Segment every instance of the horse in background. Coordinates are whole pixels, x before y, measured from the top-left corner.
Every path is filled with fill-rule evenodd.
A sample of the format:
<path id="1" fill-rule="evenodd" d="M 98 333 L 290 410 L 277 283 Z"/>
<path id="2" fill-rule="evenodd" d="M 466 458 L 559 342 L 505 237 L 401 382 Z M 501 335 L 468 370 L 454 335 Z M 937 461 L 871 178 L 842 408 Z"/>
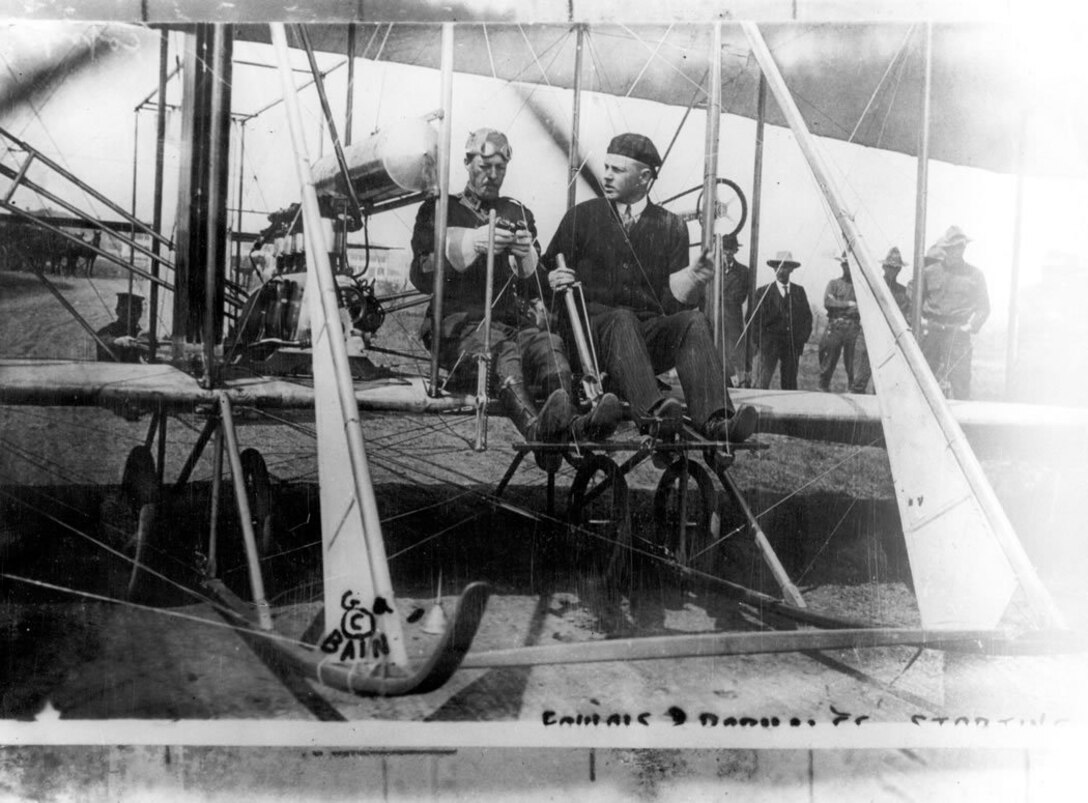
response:
<path id="1" fill-rule="evenodd" d="M 96 249 L 100 247 L 102 235 L 101 230 L 95 230 L 89 245 L 85 242 L 77 243 L 70 243 L 65 252 L 64 259 L 64 276 L 73 277 L 79 269 L 79 263 L 82 259 L 84 264 L 83 274 L 85 278 L 92 278 L 94 263 L 98 255 Z"/>

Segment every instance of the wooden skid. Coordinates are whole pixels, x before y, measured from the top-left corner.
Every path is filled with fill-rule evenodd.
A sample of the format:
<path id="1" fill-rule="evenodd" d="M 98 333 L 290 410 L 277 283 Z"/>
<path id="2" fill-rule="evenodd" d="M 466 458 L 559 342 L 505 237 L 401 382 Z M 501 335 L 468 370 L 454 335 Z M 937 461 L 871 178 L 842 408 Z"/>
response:
<path id="1" fill-rule="evenodd" d="M 400 696 L 425 693 L 441 687 L 461 665 L 479 627 L 490 593 L 489 587 L 484 583 L 472 583 L 464 589 L 442 637 L 426 660 L 406 675 L 397 677 L 372 677 L 354 670 L 352 665 L 328 661 L 328 656 L 313 647 L 281 638 L 260 638 L 268 634 L 259 629 L 251 615 L 250 607 L 218 580 L 210 580 L 208 584 L 213 593 L 236 614 L 257 637 L 254 646 L 262 655 L 285 665 L 313 680 L 332 688 L 362 696 Z"/>
<path id="2" fill-rule="evenodd" d="M 1085 649 L 1084 639 L 1065 632 L 1051 634 L 1045 639 L 1034 637 L 1019 639 L 999 630 L 958 630 L 940 631 L 912 628 L 875 628 L 869 629 L 815 630 L 744 632 L 723 632 L 594 641 L 515 648 L 469 654 L 461 664 L 462 668 L 483 668 L 658 659 L 668 659 L 823 650 L 902 646 L 953 649 L 991 654 L 1032 654 Z"/>

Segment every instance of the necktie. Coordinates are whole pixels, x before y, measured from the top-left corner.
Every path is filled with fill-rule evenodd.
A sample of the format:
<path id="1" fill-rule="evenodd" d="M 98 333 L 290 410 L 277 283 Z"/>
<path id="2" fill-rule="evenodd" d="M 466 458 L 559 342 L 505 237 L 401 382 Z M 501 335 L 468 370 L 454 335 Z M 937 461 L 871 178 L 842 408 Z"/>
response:
<path id="1" fill-rule="evenodd" d="M 630 205 L 626 205 L 624 211 L 622 218 L 622 223 L 625 230 L 629 232 L 635 221 L 632 215 Z"/>

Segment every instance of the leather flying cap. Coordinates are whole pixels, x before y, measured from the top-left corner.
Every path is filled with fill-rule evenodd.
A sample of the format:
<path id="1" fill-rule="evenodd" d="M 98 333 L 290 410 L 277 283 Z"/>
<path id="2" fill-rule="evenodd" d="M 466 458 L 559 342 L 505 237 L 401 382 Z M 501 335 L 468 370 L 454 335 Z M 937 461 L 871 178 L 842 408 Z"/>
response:
<path id="1" fill-rule="evenodd" d="M 477 154 L 484 158 L 500 155 L 508 162 L 512 157 L 512 149 L 505 134 L 497 130 L 489 128 L 480 128 L 470 134 L 465 146 L 466 155 Z"/>
<path id="2" fill-rule="evenodd" d="M 662 161 L 654 144 L 648 137 L 633 133 L 624 133 L 613 138 L 607 147 L 607 153 L 625 156 L 640 162 L 651 168 L 655 173 L 661 165 Z"/>

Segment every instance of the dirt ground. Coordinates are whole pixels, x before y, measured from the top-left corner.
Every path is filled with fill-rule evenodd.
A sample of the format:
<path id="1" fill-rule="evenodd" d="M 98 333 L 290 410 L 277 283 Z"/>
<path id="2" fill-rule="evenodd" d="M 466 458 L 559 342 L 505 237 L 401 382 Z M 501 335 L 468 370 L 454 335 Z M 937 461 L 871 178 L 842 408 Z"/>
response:
<path id="1" fill-rule="evenodd" d="M 562 716 L 648 713 L 667 724 L 670 710 L 830 722 L 839 710 L 893 723 L 924 715 L 1085 717 L 1084 655 L 1033 657 L 969 656 L 900 648 L 461 671 L 439 691 L 405 699 L 362 699 L 301 680 L 262 660 L 251 639 L 230 628 L 199 589 L 198 570 L 207 559 L 210 460 L 202 459 L 187 490 L 163 500 L 152 563 L 185 588 L 153 580 L 138 606 L 123 600 L 129 565 L 106 547 L 123 550 L 132 524 L 119 509 L 118 485 L 126 454 L 147 437 L 148 420 L 128 421 L 101 409 L 0 408 L 0 528 L 0 717 L 27 719 L 45 710 L 66 719 L 275 719 L 541 722 L 549 711 Z M 449 613 L 458 590 L 473 579 L 487 581 L 494 591 L 474 647 L 484 649 L 714 630 L 755 630 L 761 626 L 754 612 L 709 583 L 679 579 L 648 560 L 634 562 L 617 595 L 602 587 L 590 544 L 570 537 L 564 522 L 572 469 L 561 470 L 550 516 L 543 473 L 525 460 L 498 506 L 493 491 L 513 456 L 514 432 L 506 421 L 492 419 L 487 453 L 471 451 L 472 421 L 466 418 L 374 415 L 363 421 L 399 609 L 425 615 L 407 629 L 411 649 L 426 650 L 435 639 L 420 630 L 439 592 Z M 740 455 L 731 473 L 811 607 L 840 616 L 897 625 L 917 625 L 918 619 L 886 458 L 879 448 L 856 449 L 762 435 L 766 449 Z M 1086 473 L 1082 456 L 1041 456 L 1036 460 L 990 460 L 984 466 L 1034 562 L 1072 624 L 1084 629 L 1088 598 L 1079 581 L 1088 560 L 1077 513 Z M 320 557 L 313 444 L 305 432 L 256 417 L 241 429 L 242 448 L 259 448 L 268 463 L 275 493 L 275 549 L 263 566 L 279 616 L 314 614 Z M 3 357 L 91 358 L 92 341 L 31 277 L 0 273 Z M 753 546 L 738 536 L 708 567 L 729 579 L 775 594 L 775 586 Z M 237 519 L 227 492 L 216 525 L 222 542 L 218 575 L 241 594 L 247 594 Z M 72 280 L 63 289 L 96 327 L 110 321 L 113 295 L 124 282 Z M 634 531 L 653 539 L 653 496 L 660 473 L 645 463 L 629 476 Z M 197 437 L 200 419 L 184 415 L 170 421 L 166 479 L 174 477 Z M 392 347 L 403 347 L 415 321 L 387 321 Z M 721 508 L 723 531 L 737 522 L 737 510 Z"/>

